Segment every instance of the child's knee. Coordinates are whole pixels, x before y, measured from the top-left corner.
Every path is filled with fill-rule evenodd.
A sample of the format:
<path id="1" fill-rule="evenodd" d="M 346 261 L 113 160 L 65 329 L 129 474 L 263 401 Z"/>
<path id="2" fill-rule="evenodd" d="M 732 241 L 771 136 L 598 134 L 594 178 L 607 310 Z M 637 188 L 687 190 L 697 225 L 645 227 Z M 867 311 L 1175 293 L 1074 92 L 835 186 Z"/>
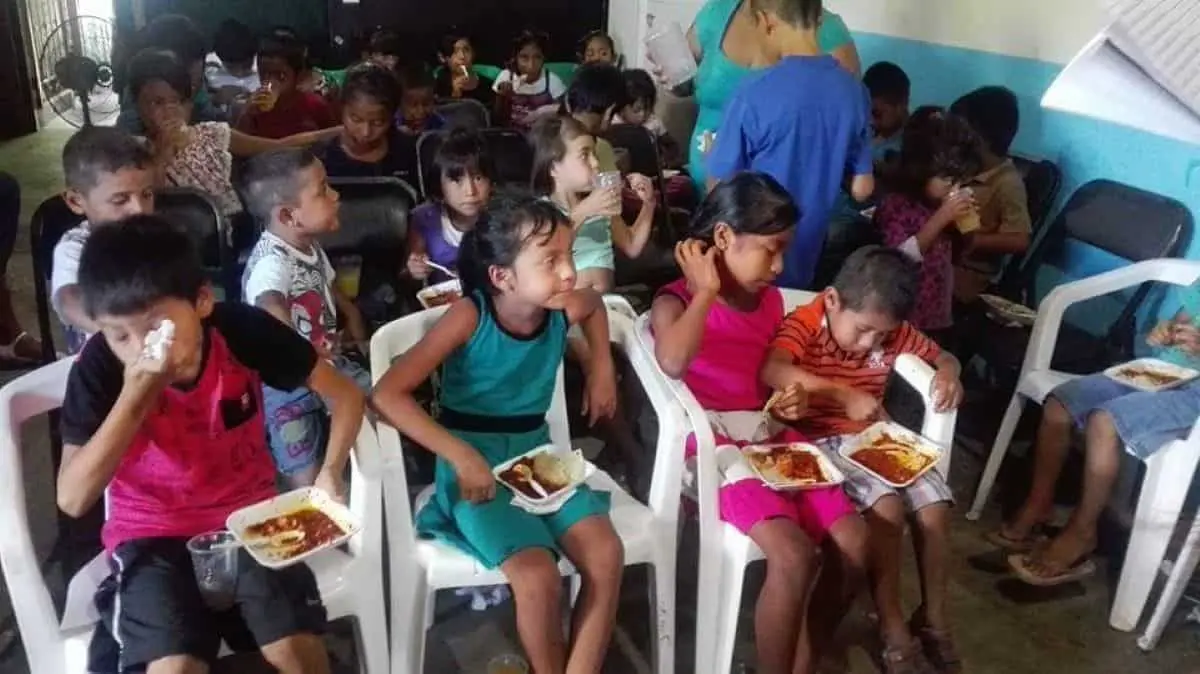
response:
<path id="1" fill-rule="evenodd" d="M 802 598 L 808 593 L 817 559 L 817 551 L 808 539 L 803 537 L 793 537 L 786 540 L 777 541 L 769 550 L 764 551 L 767 561 L 767 572 L 787 587 L 790 595 L 794 598 Z M 773 586 L 778 590 L 782 584 L 778 582 Z"/>
<path id="2" fill-rule="evenodd" d="M 517 553 L 504 562 L 501 568 L 511 587 L 517 603 L 533 601 L 545 602 L 557 605 L 560 600 L 562 582 L 557 563 L 550 551 L 542 548 L 530 548 Z"/>
<path id="3" fill-rule="evenodd" d="M 1111 414 L 1105 410 L 1097 410 L 1089 414 L 1086 423 L 1086 433 L 1089 435 L 1101 434 L 1106 435 L 1116 435 L 1117 431 L 1115 422 Z"/>
<path id="4" fill-rule="evenodd" d="M 263 657 L 270 665 L 283 674 L 321 674 L 329 671 L 328 657 L 321 637 L 311 634 L 296 634 L 263 646 L 261 650 Z"/>
<path id="5" fill-rule="evenodd" d="M 848 567 L 848 571 L 855 572 L 865 568 L 869 555 L 870 536 L 868 527 L 865 520 L 857 516 L 848 516 L 838 520 L 830 531 L 830 537 L 840 555 Z"/>
<path id="6" fill-rule="evenodd" d="M 895 494 L 887 494 L 876 501 L 866 513 L 872 536 L 876 535 L 902 532 L 906 522 L 906 512 L 904 503 L 900 496 Z"/>
<path id="7" fill-rule="evenodd" d="M 619 578 L 623 572 L 625 555 L 624 546 L 618 535 L 610 527 L 602 532 L 598 532 L 589 538 L 585 554 L 578 564 L 586 574 L 595 578 Z"/>
<path id="8" fill-rule="evenodd" d="M 1043 411 L 1043 423 L 1050 424 L 1057 426 L 1071 425 L 1073 421 L 1071 414 L 1064 404 L 1055 397 L 1051 396 L 1046 399 Z"/>
<path id="9" fill-rule="evenodd" d="M 944 540 L 948 537 L 951 508 L 951 504 L 947 502 L 939 502 L 927 506 L 918 511 L 915 518 L 917 526 L 924 537 Z"/>

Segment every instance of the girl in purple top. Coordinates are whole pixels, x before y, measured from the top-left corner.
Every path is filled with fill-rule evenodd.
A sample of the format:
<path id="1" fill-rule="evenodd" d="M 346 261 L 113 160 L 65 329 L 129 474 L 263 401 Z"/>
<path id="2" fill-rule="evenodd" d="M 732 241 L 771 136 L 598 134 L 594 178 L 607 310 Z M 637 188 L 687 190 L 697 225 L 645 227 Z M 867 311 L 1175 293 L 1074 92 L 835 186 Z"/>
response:
<path id="1" fill-rule="evenodd" d="M 961 236 L 955 226 L 956 221 L 966 219 L 975 208 L 969 191 L 956 190 L 955 186 L 964 182 L 980 170 L 981 163 L 976 137 L 964 121 L 935 107 L 927 106 L 916 111 L 904 129 L 899 164 L 889 192 L 880 203 L 874 215 L 874 221 L 888 245 L 899 249 L 920 265 L 920 291 L 915 308 L 909 319 L 916 327 L 940 341 L 952 324 L 953 270 L 953 254 Z"/>
<path id="2" fill-rule="evenodd" d="M 430 174 L 425 178 L 431 200 L 414 210 L 408 236 L 408 252 L 407 269 L 414 279 L 436 283 L 450 279 L 445 273 L 434 268 L 429 262 L 452 270 L 456 269 L 460 242 L 464 234 L 473 228 L 490 199 L 494 172 L 485 139 L 478 132 L 461 130 L 451 131 L 436 152 Z"/>

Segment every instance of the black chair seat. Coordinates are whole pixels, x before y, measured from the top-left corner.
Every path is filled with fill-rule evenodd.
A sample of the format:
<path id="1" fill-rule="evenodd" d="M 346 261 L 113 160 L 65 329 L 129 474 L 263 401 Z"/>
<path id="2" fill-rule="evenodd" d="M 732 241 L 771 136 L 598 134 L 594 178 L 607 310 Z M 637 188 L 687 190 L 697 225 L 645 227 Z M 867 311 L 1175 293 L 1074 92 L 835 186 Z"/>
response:
<path id="1" fill-rule="evenodd" d="M 1108 347 L 1102 336 L 1097 336 L 1067 323 L 1063 323 L 1056 344 L 1051 366 L 1055 370 L 1075 374 L 1089 374 L 1100 371 L 1125 359 L 1122 355 Z M 1020 371 L 1031 334 L 1029 329 L 1003 326 L 997 323 L 989 327 L 986 338 L 981 344 L 979 355 L 985 358 L 990 365 L 998 370 L 1014 373 Z"/>

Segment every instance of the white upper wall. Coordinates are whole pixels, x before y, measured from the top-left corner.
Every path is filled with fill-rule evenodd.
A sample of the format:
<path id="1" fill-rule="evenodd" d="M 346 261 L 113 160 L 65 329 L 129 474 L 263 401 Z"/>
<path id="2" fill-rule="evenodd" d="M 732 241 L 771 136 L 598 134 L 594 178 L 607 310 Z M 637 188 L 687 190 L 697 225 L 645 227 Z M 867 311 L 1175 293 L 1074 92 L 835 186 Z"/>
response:
<path id="1" fill-rule="evenodd" d="M 842 16 L 851 30 L 880 34 L 1065 64 L 1107 23 L 1103 0 L 827 0 L 827 6 Z M 645 14 L 677 21 L 686 29 L 704 0 L 610 0 L 610 30 L 631 65 L 642 65 L 640 50 L 634 56 L 634 48 L 645 36 Z"/>

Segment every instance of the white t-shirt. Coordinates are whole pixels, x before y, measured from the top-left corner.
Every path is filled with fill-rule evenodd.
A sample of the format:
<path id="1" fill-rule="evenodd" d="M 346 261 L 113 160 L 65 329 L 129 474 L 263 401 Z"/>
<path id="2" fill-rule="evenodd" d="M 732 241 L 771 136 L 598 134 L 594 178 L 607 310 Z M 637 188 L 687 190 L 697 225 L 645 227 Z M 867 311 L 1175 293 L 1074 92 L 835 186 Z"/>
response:
<path id="1" fill-rule="evenodd" d="M 336 344 L 337 321 L 332 292 L 335 271 L 323 250 L 315 242 L 309 252 L 301 251 L 270 232 L 264 232 L 251 252 L 243 280 L 243 301 L 256 305 L 259 297 L 268 292 L 276 292 L 283 296 L 290 313 L 293 326 L 303 336 L 316 346 L 333 351 Z"/>
<path id="2" fill-rule="evenodd" d="M 541 77 L 533 83 L 526 83 L 523 77 L 507 69 L 501 72 L 494 82 L 493 89 L 498 92 L 500 83 L 509 82 L 513 84 L 513 93 L 517 95 L 537 95 L 546 91 L 549 86 L 549 93 L 552 98 L 558 99 L 565 94 L 566 88 L 561 79 L 547 69 L 543 67 Z"/>
<path id="3" fill-rule="evenodd" d="M 55 246 L 53 251 L 52 268 L 50 283 L 50 298 L 55 311 L 59 313 L 61 319 L 60 299 L 59 294 L 65 287 L 77 285 L 79 264 L 84 245 L 91 233 L 87 220 L 64 233 Z"/>

